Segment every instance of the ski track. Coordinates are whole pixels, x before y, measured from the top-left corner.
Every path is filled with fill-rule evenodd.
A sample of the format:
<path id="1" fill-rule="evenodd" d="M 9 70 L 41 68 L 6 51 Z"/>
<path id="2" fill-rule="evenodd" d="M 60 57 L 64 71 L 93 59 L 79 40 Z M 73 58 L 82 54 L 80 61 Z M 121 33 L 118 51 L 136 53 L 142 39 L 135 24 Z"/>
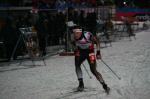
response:
<path id="1" fill-rule="evenodd" d="M 117 75 L 121 77 L 121 81 L 114 75 L 112 73 L 101 61 L 97 61 L 97 68 L 102 74 L 106 82 L 110 86 L 111 90 L 110 94 L 108 95 L 105 93 L 100 84 L 91 73 L 87 61 L 84 62 L 92 78 L 91 80 L 82 66 L 83 72 L 85 85 L 86 89 L 82 92 L 74 92 L 74 90 L 78 85 L 78 83 L 74 69 L 75 69 L 74 64 L 74 56 L 60 56 L 56 55 L 46 59 L 47 66 L 43 66 L 41 61 L 37 61 L 38 66 L 31 66 L 32 62 L 28 61 L 24 62 L 19 67 L 19 63 L 13 63 L 9 66 L 5 66 L 0 64 L 0 99 L 149 99 L 150 97 L 150 65 L 149 67 L 150 61 L 150 30 L 146 31 L 143 31 L 136 34 L 136 40 L 132 39 L 130 42 L 128 38 L 124 38 L 116 42 L 112 42 L 112 47 L 102 48 L 101 52 L 103 60 L 110 66 Z"/>

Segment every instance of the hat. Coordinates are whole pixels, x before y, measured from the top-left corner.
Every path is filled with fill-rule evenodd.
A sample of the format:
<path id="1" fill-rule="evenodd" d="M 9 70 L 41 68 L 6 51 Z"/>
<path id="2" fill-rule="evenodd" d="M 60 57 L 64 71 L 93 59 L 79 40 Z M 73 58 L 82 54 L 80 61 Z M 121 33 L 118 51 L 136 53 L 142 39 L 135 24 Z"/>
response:
<path id="1" fill-rule="evenodd" d="M 69 21 L 66 23 L 68 27 L 72 27 L 76 26 L 76 23 L 75 25 L 73 21 Z"/>

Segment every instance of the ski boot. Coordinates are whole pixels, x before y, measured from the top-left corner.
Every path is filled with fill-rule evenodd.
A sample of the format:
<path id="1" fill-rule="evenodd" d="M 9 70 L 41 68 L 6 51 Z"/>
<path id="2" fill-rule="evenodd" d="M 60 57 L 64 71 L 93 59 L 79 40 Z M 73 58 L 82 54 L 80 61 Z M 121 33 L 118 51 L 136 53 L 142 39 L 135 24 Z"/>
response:
<path id="1" fill-rule="evenodd" d="M 110 91 L 110 88 L 106 85 L 108 84 L 102 83 L 101 83 L 103 87 L 103 88 L 108 95 Z"/>
<path id="2" fill-rule="evenodd" d="M 77 87 L 77 91 L 83 91 L 84 89 L 84 84 L 82 79 L 79 79 L 79 86 Z"/>

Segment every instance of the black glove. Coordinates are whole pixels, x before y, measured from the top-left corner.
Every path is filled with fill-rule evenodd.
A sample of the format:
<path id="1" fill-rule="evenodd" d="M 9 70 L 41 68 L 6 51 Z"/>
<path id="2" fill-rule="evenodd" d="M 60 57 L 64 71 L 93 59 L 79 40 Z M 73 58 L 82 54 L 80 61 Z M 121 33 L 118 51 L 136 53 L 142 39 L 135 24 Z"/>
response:
<path id="1" fill-rule="evenodd" d="M 96 58 L 99 59 L 101 59 L 101 54 L 99 49 L 96 54 Z"/>

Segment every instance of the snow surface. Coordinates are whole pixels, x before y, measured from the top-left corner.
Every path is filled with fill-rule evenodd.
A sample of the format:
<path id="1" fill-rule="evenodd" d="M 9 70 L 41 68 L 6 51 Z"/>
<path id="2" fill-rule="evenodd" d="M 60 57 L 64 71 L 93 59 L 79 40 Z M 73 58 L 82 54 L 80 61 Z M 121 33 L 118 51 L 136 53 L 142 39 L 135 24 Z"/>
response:
<path id="1" fill-rule="evenodd" d="M 105 93 L 100 84 L 91 73 L 88 65 L 86 60 L 84 63 L 89 72 L 93 79 L 90 79 L 86 72 L 84 68 L 83 69 L 85 88 L 86 87 L 84 92 L 73 92 L 78 85 L 77 76 L 76 78 L 74 63 L 74 56 L 62 56 L 56 55 L 45 59 L 47 66 L 43 65 L 42 61 L 36 61 L 37 66 L 32 66 L 32 61 L 26 61 L 21 63 L 21 66 L 18 61 L 18 63 L 13 63 L 9 65 L 0 64 L 0 99 L 150 99 L 150 30 L 146 30 L 148 31 L 143 31 L 136 34 L 136 41 L 133 37 L 131 42 L 127 37 L 116 42 L 111 43 L 113 47 L 101 48 L 102 57 L 104 61 L 108 64 L 119 77 L 121 77 L 120 81 L 101 61 L 97 61 L 97 67 L 98 71 L 102 73 L 104 79 L 110 87 L 111 91 L 109 95 Z"/>

